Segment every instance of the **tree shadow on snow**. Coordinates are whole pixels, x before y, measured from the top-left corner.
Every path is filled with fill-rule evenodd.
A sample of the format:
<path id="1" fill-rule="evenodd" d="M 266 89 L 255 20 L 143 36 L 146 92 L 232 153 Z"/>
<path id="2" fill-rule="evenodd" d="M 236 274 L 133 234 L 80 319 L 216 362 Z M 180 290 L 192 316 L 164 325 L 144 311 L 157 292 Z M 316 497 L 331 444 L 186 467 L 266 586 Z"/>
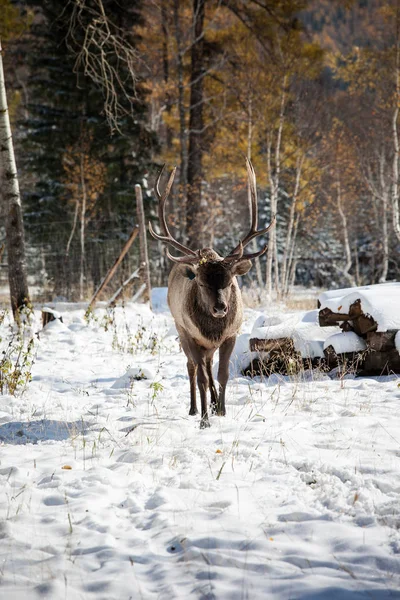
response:
<path id="1" fill-rule="evenodd" d="M 296 595 L 296 600 L 368 600 L 366 599 L 383 600 L 400 599 L 400 592 L 393 590 L 372 589 L 354 591 L 338 587 L 329 587 L 331 588 L 322 589 L 311 592 L 304 592 L 297 596 Z"/>
<path id="2" fill-rule="evenodd" d="M 10 422 L 0 425 L 0 441 L 9 444 L 20 445 L 30 443 L 34 444 L 44 441 L 62 441 L 79 434 L 85 433 L 88 424 L 82 421 L 70 422 L 43 419 L 26 422 Z"/>

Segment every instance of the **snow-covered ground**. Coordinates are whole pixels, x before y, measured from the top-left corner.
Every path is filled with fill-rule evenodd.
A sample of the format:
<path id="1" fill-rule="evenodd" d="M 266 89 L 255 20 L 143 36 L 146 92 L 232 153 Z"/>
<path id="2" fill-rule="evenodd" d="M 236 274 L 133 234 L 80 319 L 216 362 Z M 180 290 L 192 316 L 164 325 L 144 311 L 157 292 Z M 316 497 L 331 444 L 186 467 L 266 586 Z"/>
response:
<path id="1" fill-rule="evenodd" d="M 155 315 L 146 306 L 135 304 L 115 310 L 115 321 L 105 318 L 104 309 L 95 310 L 96 320 L 85 323 L 83 306 L 57 304 L 65 323 L 52 322 L 36 341 L 33 379 L 22 396 L 0 395 L 0 599 L 9 600 L 48 598 L 52 600 L 206 599 L 331 600 L 400 598 L 400 389 L 397 377 L 329 379 L 328 375 L 305 373 L 292 378 L 278 376 L 253 380 L 236 375 L 228 384 L 226 418 L 211 417 L 211 429 L 199 430 L 199 417 L 189 417 L 189 391 L 185 358 L 179 347 L 171 318 L 159 301 Z M 261 312 L 247 310 L 243 333 L 250 332 Z M 3 323 L 0 333 L 4 345 L 8 329 Z M 35 331 L 40 330 L 38 313 Z"/>

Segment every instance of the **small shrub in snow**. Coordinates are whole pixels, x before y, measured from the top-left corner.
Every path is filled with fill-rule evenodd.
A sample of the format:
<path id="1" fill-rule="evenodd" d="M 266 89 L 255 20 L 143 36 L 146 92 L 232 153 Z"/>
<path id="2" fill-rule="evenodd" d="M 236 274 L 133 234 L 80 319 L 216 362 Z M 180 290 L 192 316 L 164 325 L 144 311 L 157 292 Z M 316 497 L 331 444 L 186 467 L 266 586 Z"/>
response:
<path id="1" fill-rule="evenodd" d="M 164 390 L 164 386 L 159 382 L 153 381 L 150 385 L 150 389 L 152 390 L 151 401 L 153 404 L 159 394 L 160 393 Z"/>
<path id="2" fill-rule="evenodd" d="M 31 371 L 33 360 L 34 339 L 30 338 L 26 344 L 24 333 L 20 328 L 16 332 L 11 328 L 11 335 L 8 342 L 5 339 L 5 348 L 3 345 L 2 355 L 0 361 L 0 394 L 8 393 L 14 396 L 19 392 L 23 393 L 27 385 L 31 380 Z M 3 324 L 6 314 L 4 311 L 0 316 L 0 325 Z"/>

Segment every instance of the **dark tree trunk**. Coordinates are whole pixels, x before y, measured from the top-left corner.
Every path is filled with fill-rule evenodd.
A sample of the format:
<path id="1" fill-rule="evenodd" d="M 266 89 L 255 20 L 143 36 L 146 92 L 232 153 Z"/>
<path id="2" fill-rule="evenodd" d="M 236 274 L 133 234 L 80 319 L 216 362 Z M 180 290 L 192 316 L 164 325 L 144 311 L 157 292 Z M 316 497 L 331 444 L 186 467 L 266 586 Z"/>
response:
<path id="1" fill-rule="evenodd" d="M 11 304 L 14 318 L 18 316 L 18 311 L 29 304 L 29 294 L 26 276 L 26 268 L 24 244 L 24 237 L 22 216 L 20 204 L 7 197 L 7 193 L 3 195 L 4 200 L 7 204 L 6 231 L 6 241 L 8 257 L 8 274 Z"/>
<path id="2" fill-rule="evenodd" d="M 193 0 L 193 41 L 191 51 L 190 98 L 189 137 L 187 181 L 187 221 L 188 243 L 190 247 L 202 247 L 203 243 L 204 216 L 201 204 L 202 166 L 203 150 L 202 140 L 204 127 L 203 118 L 204 72 L 204 32 L 205 0 Z"/>
<path id="3" fill-rule="evenodd" d="M 187 164 L 188 160 L 187 137 L 186 110 L 184 96 L 184 75 L 183 52 L 183 44 L 179 10 L 180 5 L 179 0 L 174 0 L 174 25 L 175 37 L 177 49 L 178 95 L 179 130 L 180 148 L 179 190 L 178 208 L 180 207 L 178 218 L 178 225 L 181 232 L 186 231 L 186 215 L 187 193 Z"/>
<path id="4" fill-rule="evenodd" d="M 163 73 L 164 82 L 168 90 L 169 76 L 169 60 L 168 53 L 169 39 L 168 16 L 167 8 L 165 0 L 163 0 L 161 6 L 161 22 L 163 38 L 162 39 L 162 51 Z M 166 125 L 166 145 L 168 150 L 172 147 L 173 135 L 172 128 L 168 125 Z M 168 115 L 171 113 L 171 107 L 172 109 L 170 93 L 168 91 L 165 98 L 166 104 L 166 111 Z"/>

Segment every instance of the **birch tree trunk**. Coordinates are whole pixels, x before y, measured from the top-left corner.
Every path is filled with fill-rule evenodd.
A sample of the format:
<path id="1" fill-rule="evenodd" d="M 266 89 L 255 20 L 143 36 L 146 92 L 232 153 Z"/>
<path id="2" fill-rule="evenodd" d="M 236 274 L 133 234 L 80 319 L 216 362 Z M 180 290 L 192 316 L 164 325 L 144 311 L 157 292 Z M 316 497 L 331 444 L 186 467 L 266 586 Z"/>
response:
<path id="1" fill-rule="evenodd" d="M 399 241 L 400 239 L 400 225 L 399 202 L 399 157 L 400 151 L 398 130 L 397 126 L 398 122 L 400 98 L 400 13 L 399 0 L 397 0 L 396 21 L 396 53 L 395 76 L 395 106 L 392 119 L 392 123 L 393 143 L 394 151 L 392 173 L 393 184 L 392 187 L 392 201 L 393 223 L 394 231 Z"/>
<path id="2" fill-rule="evenodd" d="M 19 311 L 30 303 L 26 274 L 26 266 L 24 236 L 21 201 L 12 138 L 7 101 L 2 56 L 2 48 L 0 39 L 0 171 L 2 198 L 5 209 L 6 242 L 8 255 L 8 273 L 11 304 L 14 317 L 17 321 Z"/>
<path id="3" fill-rule="evenodd" d="M 268 297 L 271 297 L 272 293 L 272 275 L 273 255 L 274 241 L 275 231 L 276 227 L 273 227 L 269 233 L 266 266 L 266 288 Z M 271 219 L 275 211 L 274 184 L 272 174 L 271 151 L 271 147 L 272 143 L 270 139 L 267 142 L 267 167 L 270 189 L 270 215 Z"/>
<path id="4" fill-rule="evenodd" d="M 380 182 L 382 194 L 382 245 L 383 249 L 382 266 L 381 274 L 379 280 L 380 283 L 386 282 L 388 273 L 389 257 L 389 244 L 388 221 L 388 208 L 389 202 L 387 185 L 386 185 L 384 169 L 385 162 L 383 153 L 380 157 Z"/>
<path id="5" fill-rule="evenodd" d="M 247 156 L 250 162 L 251 160 L 252 156 L 251 147 L 252 149 L 253 127 L 252 104 L 252 99 L 249 91 L 248 112 L 248 129 L 247 152 Z M 254 262 L 255 262 L 257 281 L 260 291 L 264 288 L 264 284 L 262 275 L 260 259 L 257 257 Z M 251 196 L 250 183 L 248 183 L 248 204 L 251 215 Z M 256 239 L 252 240 L 252 250 L 255 254 L 258 249 Z"/>
<path id="6" fill-rule="evenodd" d="M 347 218 L 343 209 L 342 201 L 341 186 L 339 176 L 337 176 L 337 205 L 339 214 L 342 222 L 343 234 L 343 241 L 346 260 L 345 265 L 343 269 L 339 269 L 348 281 L 350 285 L 354 287 L 356 284 L 354 277 L 349 273 L 352 263 L 351 249 L 349 239 L 348 231 Z"/>
<path id="7" fill-rule="evenodd" d="M 281 289 L 283 294 L 287 294 L 289 286 L 290 269 L 289 262 L 289 257 L 291 254 L 292 241 L 295 242 L 294 233 L 295 215 L 297 198 L 299 193 L 301 173 L 304 160 L 304 155 L 301 156 L 296 159 L 296 176 L 295 185 L 292 197 L 292 200 L 289 213 L 289 219 L 284 250 L 282 261 L 281 280 Z"/>
<path id="8" fill-rule="evenodd" d="M 66 250 L 66 257 L 70 256 L 69 255 L 70 247 L 76 230 L 78 219 L 79 210 L 80 204 L 78 199 L 77 198 L 75 205 L 74 218 L 73 222 L 73 226 L 67 243 Z"/>
<path id="9" fill-rule="evenodd" d="M 278 194 L 280 181 L 281 159 L 281 148 L 283 131 L 283 127 L 285 119 L 286 96 L 287 75 L 283 77 L 280 108 L 274 155 L 274 164 L 272 164 L 272 132 L 270 138 L 267 142 L 267 163 L 268 175 L 271 193 L 271 219 L 273 215 L 277 216 Z M 274 276 L 275 288 L 278 294 L 280 285 L 279 280 L 279 270 L 277 246 L 276 226 L 272 228 L 269 234 L 266 275 L 266 285 L 268 297 L 272 294 L 272 267 L 274 263 Z"/>
<path id="10" fill-rule="evenodd" d="M 355 282 L 357 286 L 361 286 L 360 269 L 359 258 L 357 244 L 355 241 L 354 246 L 354 251 L 355 271 Z"/>
<path id="11" fill-rule="evenodd" d="M 366 173 L 364 176 L 365 181 L 371 193 L 371 202 L 373 209 L 373 217 L 378 231 L 382 234 L 377 242 L 382 241 L 382 262 L 378 279 L 380 283 L 386 282 L 389 266 L 389 218 L 391 203 L 391 194 L 394 190 L 395 184 L 392 180 L 393 171 L 388 173 L 387 168 L 388 163 L 386 157 L 386 155 L 383 144 L 378 156 L 379 167 L 378 172 L 378 177 L 374 176 L 374 171 L 369 164 L 366 167 Z M 394 162 L 391 167 L 393 170 Z"/>
<path id="12" fill-rule="evenodd" d="M 296 245 L 297 235 L 300 218 L 300 214 L 297 213 L 295 220 L 291 242 L 289 250 L 288 259 L 287 274 L 285 282 L 285 287 L 283 291 L 286 295 L 289 293 L 290 287 L 294 285 L 295 278 L 296 272 L 297 260 L 294 256 L 295 247 Z"/>

